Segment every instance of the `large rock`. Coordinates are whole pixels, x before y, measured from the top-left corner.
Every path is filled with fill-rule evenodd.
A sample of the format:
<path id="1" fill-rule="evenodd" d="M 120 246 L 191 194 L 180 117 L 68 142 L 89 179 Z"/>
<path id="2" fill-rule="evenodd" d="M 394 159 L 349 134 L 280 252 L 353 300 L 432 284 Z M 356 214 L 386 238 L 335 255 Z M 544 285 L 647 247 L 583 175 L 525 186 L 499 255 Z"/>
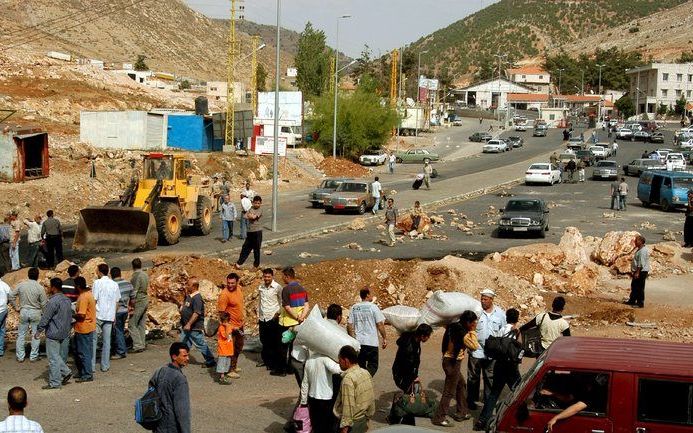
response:
<path id="1" fill-rule="evenodd" d="M 354 230 L 365 230 L 366 228 L 366 222 L 364 218 L 355 218 L 357 219 L 352 220 L 348 226 L 349 229 Z"/>
<path id="2" fill-rule="evenodd" d="M 586 252 L 585 245 L 582 235 L 576 227 L 567 227 L 559 243 L 559 247 L 565 255 L 565 259 L 564 263 L 570 265 L 575 265 L 586 264 L 589 262 L 589 258 Z"/>
<path id="3" fill-rule="evenodd" d="M 179 325 L 180 319 L 180 314 L 178 305 L 174 303 L 164 302 L 154 302 L 149 305 L 147 313 L 150 323 L 154 328 L 161 329 L 167 332 Z"/>
<path id="4" fill-rule="evenodd" d="M 629 262 L 635 249 L 633 240 L 640 234 L 636 231 L 616 231 L 607 233 L 592 253 L 591 257 L 594 262 L 609 267 L 615 267 L 619 272 L 624 273 L 629 271 Z"/>
<path id="5" fill-rule="evenodd" d="M 60 273 L 67 272 L 68 269 L 73 263 L 67 260 L 63 260 L 62 262 L 58 263 L 55 267 L 55 272 Z"/>
<path id="6" fill-rule="evenodd" d="M 101 257 L 94 257 L 86 262 L 81 268 L 81 274 L 87 281 L 87 283 L 91 285 L 96 278 L 97 280 L 97 269 L 99 264 L 106 263 L 105 259 Z"/>
<path id="7" fill-rule="evenodd" d="M 396 227 L 407 233 L 413 230 L 413 222 L 411 214 L 407 214 L 403 217 L 398 219 Z M 428 216 L 424 214 L 421 218 L 417 231 L 420 233 L 429 233 L 431 225 L 431 220 Z"/>
<path id="8" fill-rule="evenodd" d="M 574 273 L 572 273 L 568 279 L 567 283 L 564 287 L 567 292 L 582 296 L 592 294 L 596 288 L 598 282 L 599 272 L 596 265 L 592 264 L 587 265 L 579 265 L 576 269 Z"/>
<path id="9" fill-rule="evenodd" d="M 212 282 L 211 281 L 202 279 L 203 280 L 199 280 L 199 291 L 205 303 L 211 302 L 216 303 L 218 299 L 221 289 Z"/>

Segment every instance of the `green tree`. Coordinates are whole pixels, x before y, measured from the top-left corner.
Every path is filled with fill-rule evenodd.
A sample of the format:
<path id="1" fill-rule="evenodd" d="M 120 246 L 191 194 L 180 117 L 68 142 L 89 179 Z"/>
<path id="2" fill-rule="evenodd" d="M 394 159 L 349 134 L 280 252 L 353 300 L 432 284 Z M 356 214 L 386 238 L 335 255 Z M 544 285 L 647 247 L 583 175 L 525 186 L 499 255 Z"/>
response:
<path id="1" fill-rule="evenodd" d="M 337 150 L 343 157 L 356 158 L 365 150 L 370 147 L 375 147 L 384 145 L 390 137 L 391 131 L 397 126 L 399 119 L 397 113 L 375 93 L 378 83 L 373 77 L 363 75 L 355 92 L 350 95 L 339 95 L 338 101 L 337 134 Z M 324 95 L 315 102 L 313 130 L 318 132 L 320 137 L 316 143 L 319 148 L 327 154 L 332 148 L 333 124 L 333 98 L 329 95 Z"/>
<path id="2" fill-rule="evenodd" d="M 184 90 L 189 89 L 191 88 L 191 84 L 188 79 L 184 79 L 179 85 L 179 89 Z"/>
<path id="3" fill-rule="evenodd" d="M 680 56 L 676 61 L 676 63 L 686 63 L 693 62 L 693 51 L 689 52 L 682 52 Z"/>
<path id="4" fill-rule="evenodd" d="M 685 112 L 685 109 L 687 102 L 683 94 L 682 94 L 680 98 L 676 101 L 674 109 L 675 114 L 680 115 L 682 116 Z"/>
<path id="5" fill-rule="evenodd" d="M 354 81 L 358 81 L 362 76 L 367 75 L 374 75 L 374 66 L 372 60 L 371 54 L 372 52 L 368 45 L 366 44 L 363 49 L 359 58 L 357 59 L 355 64 L 351 68 L 350 76 Z M 384 57 L 380 59 L 383 61 Z"/>
<path id="6" fill-rule="evenodd" d="M 256 70 L 256 91 L 261 92 L 266 91 L 266 82 L 268 74 L 264 67 L 261 63 L 258 63 Z"/>
<path id="7" fill-rule="evenodd" d="M 663 116 L 667 114 L 668 108 L 665 104 L 661 103 L 660 103 L 657 109 L 657 114 L 661 116 Z"/>
<path id="8" fill-rule="evenodd" d="M 625 95 L 616 101 L 615 106 L 623 117 L 627 119 L 635 114 L 635 108 L 634 104 L 632 100 L 628 95 Z"/>
<path id="9" fill-rule="evenodd" d="M 323 30 L 315 30 L 309 21 L 300 35 L 298 42 L 298 49 L 295 59 L 295 63 L 297 70 L 297 86 L 303 93 L 305 99 L 312 100 L 321 96 L 326 86 L 330 73 L 329 63 L 330 59 L 329 55 L 329 51 L 326 45 L 326 38 Z"/>
<path id="10" fill-rule="evenodd" d="M 138 55 L 136 61 L 134 65 L 134 69 L 137 71 L 145 71 L 149 70 L 149 68 L 145 61 L 147 56 L 143 55 Z"/>

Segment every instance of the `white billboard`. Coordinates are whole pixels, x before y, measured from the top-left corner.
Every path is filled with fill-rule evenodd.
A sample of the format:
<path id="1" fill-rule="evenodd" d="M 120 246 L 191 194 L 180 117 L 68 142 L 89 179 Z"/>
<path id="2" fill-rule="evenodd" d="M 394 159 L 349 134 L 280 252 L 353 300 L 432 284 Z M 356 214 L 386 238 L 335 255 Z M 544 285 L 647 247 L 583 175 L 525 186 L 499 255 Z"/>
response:
<path id="1" fill-rule="evenodd" d="M 255 155 L 273 155 L 274 151 L 274 137 L 257 136 L 255 139 Z M 284 137 L 278 137 L 278 156 L 286 156 L 287 143 L 287 139 Z"/>
<path id="2" fill-rule="evenodd" d="M 299 126 L 302 124 L 303 104 L 302 92 L 298 91 L 292 92 L 279 92 L 279 117 L 280 123 L 288 122 L 292 126 Z M 269 121 L 273 121 L 275 117 L 274 111 L 275 107 L 275 92 L 258 92 L 258 107 L 257 116 L 259 120 Z"/>
<path id="3" fill-rule="evenodd" d="M 437 91 L 439 87 L 439 80 L 437 79 L 426 78 L 425 76 L 421 76 L 419 79 L 419 88 L 424 88 L 430 90 Z"/>
<path id="4" fill-rule="evenodd" d="M 293 67 L 289 67 L 291 68 L 287 68 L 287 77 L 292 78 L 296 78 L 297 76 L 297 68 Z"/>

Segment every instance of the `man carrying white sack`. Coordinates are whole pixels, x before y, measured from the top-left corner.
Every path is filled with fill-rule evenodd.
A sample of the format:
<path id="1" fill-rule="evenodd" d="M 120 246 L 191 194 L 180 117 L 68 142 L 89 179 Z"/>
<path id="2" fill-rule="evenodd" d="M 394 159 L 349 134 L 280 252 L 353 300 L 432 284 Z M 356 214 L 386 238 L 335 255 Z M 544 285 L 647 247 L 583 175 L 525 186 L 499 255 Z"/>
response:
<path id="1" fill-rule="evenodd" d="M 484 401 L 490 392 L 492 386 L 494 361 L 486 357 L 484 351 L 484 344 L 489 336 L 502 337 L 502 331 L 506 324 L 505 312 L 493 303 L 496 295 L 493 290 L 486 288 L 480 292 L 480 299 L 482 310 L 478 320 L 477 329 L 477 336 L 480 348 L 472 352 L 468 359 L 467 397 L 469 410 L 474 410 L 478 408 L 476 403 L 479 399 L 481 377 L 483 374 L 484 388 Z"/>
<path id="2" fill-rule="evenodd" d="M 348 333 L 360 343 L 361 347 L 358 357 L 358 362 L 360 366 L 368 371 L 373 376 L 377 373 L 379 359 L 378 346 L 378 332 L 381 336 L 383 349 L 387 348 L 387 341 L 385 327 L 384 328 L 385 317 L 378 307 L 372 302 L 373 298 L 368 288 L 365 288 L 360 291 L 360 297 L 362 301 L 353 305 L 349 314 L 347 327 Z"/>

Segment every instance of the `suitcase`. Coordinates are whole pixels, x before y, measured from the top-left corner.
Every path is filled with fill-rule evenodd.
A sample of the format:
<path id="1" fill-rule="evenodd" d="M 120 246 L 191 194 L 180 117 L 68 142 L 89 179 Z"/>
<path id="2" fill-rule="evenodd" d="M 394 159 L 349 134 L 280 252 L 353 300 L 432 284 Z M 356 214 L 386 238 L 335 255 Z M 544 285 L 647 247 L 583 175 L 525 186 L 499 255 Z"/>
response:
<path id="1" fill-rule="evenodd" d="M 416 179 L 413 184 L 412 187 L 414 190 L 418 190 L 421 186 L 423 183 L 423 179 Z"/>

